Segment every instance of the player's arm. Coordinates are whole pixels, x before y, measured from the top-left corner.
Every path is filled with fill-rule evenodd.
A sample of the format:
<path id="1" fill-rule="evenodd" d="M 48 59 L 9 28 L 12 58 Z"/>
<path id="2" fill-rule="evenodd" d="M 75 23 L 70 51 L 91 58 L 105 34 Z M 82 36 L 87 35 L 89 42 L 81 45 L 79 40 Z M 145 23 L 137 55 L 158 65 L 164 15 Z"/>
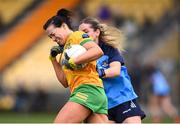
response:
<path id="1" fill-rule="evenodd" d="M 57 61 L 56 59 L 55 59 L 51 61 L 53 65 L 57 78 L 62 85 L 66 88 L 68 87 L 68 85 L 66 77 L 63 71 L 61 66 Z"/>
<path id="2" fill-rule="evenodd" d="M 56 58 L 57 55 L 60 54 L 60 58 L 62 54 L 60 53 L 62 53 L 64 48 L 63 47 L 65 46 L 53 46 L 50 51 L 49 59 L 50 59 L 52 63 L 57 77 L 59 81 L 65 88 L 68 87 L 68 84 L 64 73 L 62 69 L 62 68 L 58 62 Z"/>
<path id="3" fill-rule="evenodd" d="M 115 77 L 120 75 L 121 65 L 121 63 L 117 61 L 113 61 L 115 62 L 111 62 L 109 65 L 110 67 L 109 68 L 104 70 L 105 76 L 103 77 Z"/>
<path id="4" fill-rule="evenodd" d="M 107 78 L 119 76 L 121 71 L 121 66 L 124 65 L 124 60 L 122 56 L 117 49 L 111 48 L 109 48 L 108 53 L 105 54 L 108 54 L 104 57 L 100 57 L 102 58 L 98 59 L 97 68 L 98 66 L 97 70 L 100 77 L 104 78 L 109 77 Z M 109 63 L 107 67 L 107 64 L 105 67 L 104 63 Z"/>
<path id="5" fill-rule="evenodd" d="M 75 64 L 78 64 L 87 63 L 94 60 L 98 59 L 99 57 L 103 55 L 103 51 L 101 49 L 96 43 L 92 41 L 89 41 L 83 44 L 81 45 L 86 48 L 87 51 L 83 54 L 80 56 L 79 56 L 74 60 Z"/>

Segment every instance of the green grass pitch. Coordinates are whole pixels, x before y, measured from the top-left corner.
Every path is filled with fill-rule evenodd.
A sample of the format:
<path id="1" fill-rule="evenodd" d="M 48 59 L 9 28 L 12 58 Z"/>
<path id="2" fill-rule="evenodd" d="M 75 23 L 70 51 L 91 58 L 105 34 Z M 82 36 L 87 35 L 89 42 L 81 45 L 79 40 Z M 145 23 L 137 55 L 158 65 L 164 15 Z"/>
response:
<path id="1" fill-rule="evenodd" d="M 7 112 L 0 112 L 0 123 L 52 123 L 54 119 L 55 118 L 57 113 L 53 112 L 55 113 L 49 112 L 51 113 L 46 112 L 42 113 L 23 113 Z M 172 119 L 171 119 L 167 117 L 163 117 L 162 119 L 162 123 L 172 123 Z M 151 118 L 149 117 L 147 117 L 141 122 L 146 123 L 151 123 Z"/>

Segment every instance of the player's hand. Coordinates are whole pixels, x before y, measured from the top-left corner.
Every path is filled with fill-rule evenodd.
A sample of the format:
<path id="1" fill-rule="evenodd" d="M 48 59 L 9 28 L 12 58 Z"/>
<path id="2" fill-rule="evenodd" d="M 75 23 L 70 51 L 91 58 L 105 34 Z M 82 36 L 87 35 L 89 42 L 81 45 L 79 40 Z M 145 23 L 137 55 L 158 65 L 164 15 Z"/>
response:
<path id="1" fill-rule="evenodd" d="M 63 50 L 64 46 L 53 46 L 50 51 L 50 55 L 49 58 L 51 61 L 55 59 L 57 55 L 63 52 Z"/>
<path id="2" fill-rule="evenodd" d="M 65 54 L 64 52 L 64 59 L 62 61 L 62 65 L 64 65 L 69 69 L 74 70 L 75 69 L 77 65 L 75 64 L 74 59 L 69 57 L 66 52 Z"/>
<path id="3" fill-rule="evenodd" d="M 75 64 L 74 59 L 75 58 L 71 58 L 66 54 L 68 53 L 64 53 L 64 59 L 62 61 L 62 65 L 63 65 L 67 66 L 65 67 L 72 70 L 77 70 L 83 68 L 83 65 L 81 64 L 77 64 L 79 65 Z"/>
<path id="4" fill-rule="evenodd" d="M 98 68 L 102 68 L 106 69 L 109 68 L 108 59 L 110 58 L 106 55 L 104 55 L 98 59 L 96 63 L 96 67 Z"/>
<path id="5" fill-rule="evenodd" d="M 109 68 L 108 59 L 110 58 L 106 55 L 104 55 L 98 59 L 96 65 L 96 69 L 98 73 L 100 78 L 106 77 L 105 76 L 105 69 Z"/>
<path id="6" fill-rule="evenodd" d="M 105 69 L 101 68 L 97 68 L 97 71 L 100 78 L 106 77 L 105 76 Z"/>

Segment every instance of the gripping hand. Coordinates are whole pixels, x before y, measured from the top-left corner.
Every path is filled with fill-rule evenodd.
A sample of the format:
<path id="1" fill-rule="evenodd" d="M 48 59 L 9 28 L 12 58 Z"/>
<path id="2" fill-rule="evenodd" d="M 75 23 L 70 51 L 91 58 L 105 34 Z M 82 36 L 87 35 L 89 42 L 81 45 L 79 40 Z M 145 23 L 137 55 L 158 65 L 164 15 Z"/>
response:
<path id="1" fill-rule="evenodd" d="M 79 65 L 75 64 L 75 63 L 73 58 L 71 58 L 66 54 L 68 53 L 64 53 L 64 59 L 62 61 L 62 65 L 63 65 L 67 66 L 65 67 L 72 70 L 76 70 L 80 69 L 84 67 L 82 64 L 77 64 Z"/>
<path id="2" fill-rule="evenodd" d="M 105 69 L 101 68 L 97 68 L 97 71 L 100 78 L 104 77 L 105 75 Z"/>
<path id="3" fill-rule="evenodd" d="M 105 69 L 109 68 L 109 66 L 108 61 L 109 57 L 105 55 L 104 55 L 98 59 L 96 65 L 96 69 L 99 75 L 100 78 L 101 76 L 101 78 L 105 76 Z"/>
<path id="4" fill-rule="evenodd" d="M 110 58 L 106 55 L 104 55 L 98 59 L 96 63 L 96 67 L 98 68 L 102 68 L 105 69 L 109 68 L 108 59 Z"/>
<path id="5" fill-rule="evenodd" d="M 64 53 L 64 59 L 62 61 L 62 65 L 64 65 L 69 69 L 74 70 L 76 68 L 76 64 L 74 62 L 73 58 L 71 58 L 66 54 L 68 53 Z"/>
<path id="6" fill-rule="evenodd" d="M 49 55 L 50 60 L 54 60 L 57 55 L 63 52 L 63 47 L 65 46 L 59 46 L 61 45 L 57 46 L 53 46 L 50 51 L 50 57 Z"/>

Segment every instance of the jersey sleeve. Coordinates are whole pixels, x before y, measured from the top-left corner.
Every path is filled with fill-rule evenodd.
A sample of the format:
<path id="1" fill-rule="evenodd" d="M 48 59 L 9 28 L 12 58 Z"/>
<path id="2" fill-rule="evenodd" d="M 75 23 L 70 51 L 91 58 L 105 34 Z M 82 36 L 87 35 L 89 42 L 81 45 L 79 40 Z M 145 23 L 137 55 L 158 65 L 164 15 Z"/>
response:
<path id="1" fill-rule="evenodd" d="M 74 33 L 75 38 L 74 42 L 76 42 L 76 44 L 79 44 L 83 46 L 85 43 L 93 41 L 92 38 L 90 38 L 88 34 L 80 31 L 78 31 Z"/>
<path id="2" fill-rule="evenodd" d="M 124 58 L 123 57 L 118 50 L 119 49 L 111 48 L 109 52 L 108 51 L 109 55 L 108 53 L 109 59 L 109 63 L 116 61 L 119 61 L 123 66 L 124 64 Z"/>

